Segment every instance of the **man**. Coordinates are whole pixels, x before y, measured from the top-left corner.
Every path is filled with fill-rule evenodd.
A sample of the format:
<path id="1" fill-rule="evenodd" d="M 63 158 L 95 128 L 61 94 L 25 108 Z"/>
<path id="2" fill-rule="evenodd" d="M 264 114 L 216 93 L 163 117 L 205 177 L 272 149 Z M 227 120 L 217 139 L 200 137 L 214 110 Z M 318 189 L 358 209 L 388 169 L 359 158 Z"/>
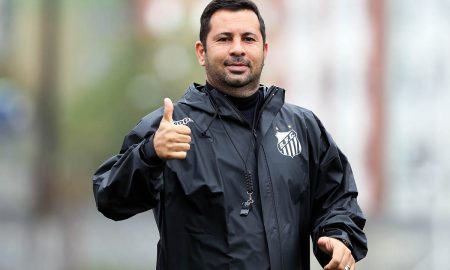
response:
<path id="1" fill-rule="evenodd" d="M 309 269 L 309 237 L 312 238 L 314 254 L 325 269 L 355 269 L 355 261 L 362 259 L 367 251 L 366 238 L 362 230 L 366 222 L 356 200 L 357 190 L 349 163 L 314 114 L 307 110 L 284 102 L 284 90 L 278 87 L 266 87 L 260 84 L 260 76 L 268 50 L 264 22 L 255 4 L 247 0 L 213 0 L 205 9 L 201 18 L 200 40 L 195 45 L 198 61 L 206 70 L 206 86 L 193 84 L 176 104 L 166 97 L 163 108 L 149 114 L 126 136 L 120 153 L 106 161 L 94 175 L 94 192 L 98 210 L 111 219 L 121 220 L 153 208 L 160 233 L 157 269 L 221 269 L 272 270 Z"/>

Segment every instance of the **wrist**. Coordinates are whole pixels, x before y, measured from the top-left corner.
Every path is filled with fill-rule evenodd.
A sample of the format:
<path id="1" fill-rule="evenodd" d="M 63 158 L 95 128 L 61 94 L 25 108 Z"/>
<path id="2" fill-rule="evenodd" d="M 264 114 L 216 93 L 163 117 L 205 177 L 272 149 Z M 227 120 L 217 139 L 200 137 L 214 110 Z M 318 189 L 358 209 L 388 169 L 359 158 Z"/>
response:
<path id="1" fill-rule="evenodd" d="M 346 247 L 350 249 L 351 248 L 351 244 L 345 239 L 344 239 L 336 238 L 343 243 Z"/>
<path id="2" fill-rule="evenodd" d="M 157 164 L 165 162 L 160 158 L 158 156 L 154 147 L 153 141 L 154 137 L 154 135 L 151 136 L 146 138 L 145 138 L 139 149 L 141 157 L 146 163 L 153 164 Z"/>

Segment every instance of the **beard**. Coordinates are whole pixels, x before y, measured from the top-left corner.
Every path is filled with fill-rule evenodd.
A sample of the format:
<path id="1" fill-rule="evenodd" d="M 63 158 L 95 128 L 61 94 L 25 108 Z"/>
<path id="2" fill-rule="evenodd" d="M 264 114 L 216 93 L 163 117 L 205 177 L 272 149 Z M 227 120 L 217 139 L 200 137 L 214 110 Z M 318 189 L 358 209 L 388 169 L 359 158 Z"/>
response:
<path id="1" fill-rule="evenodd" d="M 259 66 L 253 66 L 250 61 L 242 57 L 238 56 L 227 59 L 220 65 L 216 64 L 212 64 L 206 56 L 205 61 L 205 68 L 207 76 L 211 84 L 220 89 L 240 88 L 253 89 L 257 88 L 259 86 L 260 78 L 264 64 L 264 59 Z M 242 65 L 248 67 L 248 70 L 242 73 L 238 72 L 234 73 L 227 70 L 226 67 L 236 64 Z"/>

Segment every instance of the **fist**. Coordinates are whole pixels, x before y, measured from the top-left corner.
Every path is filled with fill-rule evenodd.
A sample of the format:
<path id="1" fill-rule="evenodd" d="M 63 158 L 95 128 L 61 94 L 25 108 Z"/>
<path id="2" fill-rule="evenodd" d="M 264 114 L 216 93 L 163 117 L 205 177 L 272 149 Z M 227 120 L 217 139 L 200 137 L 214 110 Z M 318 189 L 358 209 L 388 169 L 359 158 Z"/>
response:
<path id="1" fill-rule="evenodd" d="M 355 261 L 350 250 L 344 243 L 337 239 L 329 237 L 319 237 L 317 244 L 320 249 L 331 257 L 331 261 L 324 267 L 324 270 L 355 270 Z"/>
<path id="2" fill-rule="evenodd" d="M 190 148 L 191 136 L 191 130 L 188 126 L 182 125 L 175 125 L 172 123 L 173 109 L 173 102 L 168 98 L 164 98 L 164 112 L 159 127 L 154 136 L 154 140 L 153 142 L 156 154 L 158 155 L 158 157 L 164 160 L 177 159 L 185 159 Z"/>

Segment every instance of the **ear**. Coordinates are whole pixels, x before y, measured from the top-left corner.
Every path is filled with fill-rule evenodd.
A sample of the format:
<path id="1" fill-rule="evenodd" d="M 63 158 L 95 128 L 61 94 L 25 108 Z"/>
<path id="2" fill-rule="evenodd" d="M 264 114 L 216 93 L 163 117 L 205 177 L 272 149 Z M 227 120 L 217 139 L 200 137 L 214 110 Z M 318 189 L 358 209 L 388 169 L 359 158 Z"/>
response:
<path id="1" fill-rule="evenodd" d="M 265 60 L 268 52 L 269 46 L 267 42 L 263 45 L 264 60 Z"/>
<path id="2" fill-rule="evenodd" d="M 205 66 L 205 49 L 201 41 L 197 41 L 195 44 L 195 48 L 196 54 L 198 61 L 201 66 Z"/>

